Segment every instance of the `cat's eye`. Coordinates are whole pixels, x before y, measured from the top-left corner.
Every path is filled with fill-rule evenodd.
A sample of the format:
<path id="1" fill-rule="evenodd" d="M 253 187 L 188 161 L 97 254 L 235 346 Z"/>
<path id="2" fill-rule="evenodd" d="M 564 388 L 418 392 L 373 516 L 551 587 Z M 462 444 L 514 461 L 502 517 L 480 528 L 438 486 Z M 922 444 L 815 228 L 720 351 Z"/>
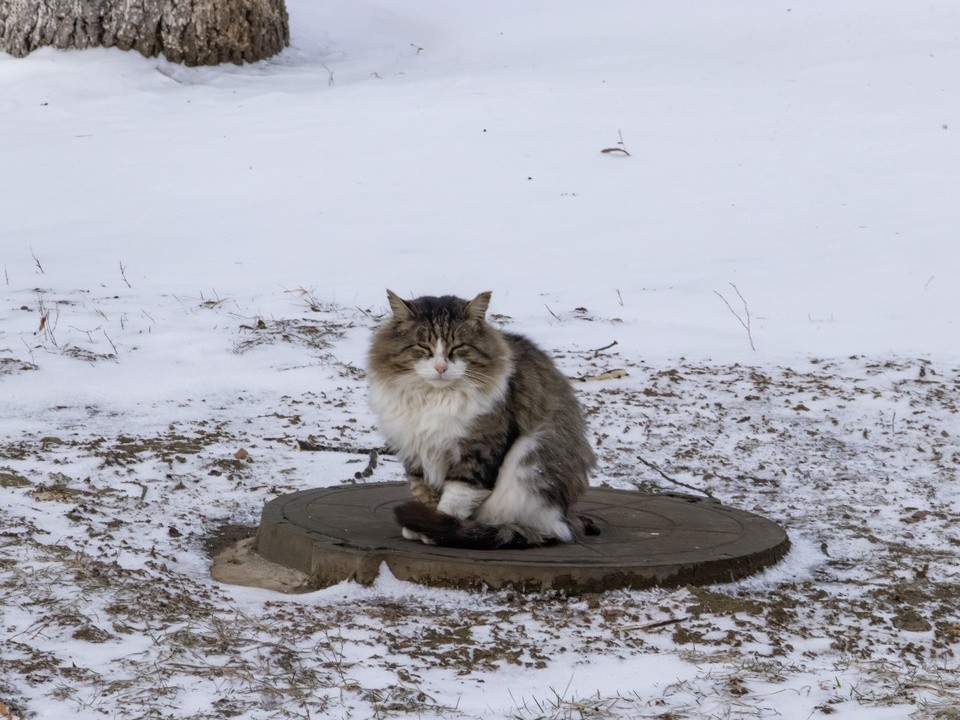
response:
<path id="1" fill-rule="evenodd" d="M 475 361 L 479 359 L 490 359 L 489 355 L 474 344 L 464 342 L 454 344 L 448 353 L 451 358 L 455 356 L 462 358 L 469 358 Z"/>
<path id="2" fill-rule="evenodd" d="M 424 345 L 411 345 L 406 348 L 406 352 L 418 358 L 424 358 L 429 357 L 433 354 L 431 349 Z"/>

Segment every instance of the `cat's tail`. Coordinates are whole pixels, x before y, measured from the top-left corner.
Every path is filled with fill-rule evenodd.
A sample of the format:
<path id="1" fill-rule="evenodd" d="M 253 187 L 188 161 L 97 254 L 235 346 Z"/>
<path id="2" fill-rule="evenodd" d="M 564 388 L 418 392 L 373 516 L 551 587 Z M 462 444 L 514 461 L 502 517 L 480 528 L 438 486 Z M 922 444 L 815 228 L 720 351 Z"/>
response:
<path id="1" fill-rule="evenodd" d="M 401 526 L 422 535 L 437 545 L 467 549 L 516 549 L 558 544 L 558 539 L 544 536 L 532 528 L 516 525 L 486 525 L 470 519 L 463 519 L 443 513 L 418 501 L 409 501 L 396 507 L 394 513 Z"/>

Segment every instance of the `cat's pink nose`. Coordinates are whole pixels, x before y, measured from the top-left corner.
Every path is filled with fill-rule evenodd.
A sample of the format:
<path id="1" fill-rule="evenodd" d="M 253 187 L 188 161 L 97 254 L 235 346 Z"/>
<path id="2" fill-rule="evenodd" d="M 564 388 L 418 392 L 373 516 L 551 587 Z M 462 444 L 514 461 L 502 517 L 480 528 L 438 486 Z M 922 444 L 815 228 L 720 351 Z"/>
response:
<path id="1" fill-rule="evenodd" d="M 439 375 L 443 375 L 447 370 L 449 366 L 445 360 L 436 360 L 434 363 L 434 367 Z"/>

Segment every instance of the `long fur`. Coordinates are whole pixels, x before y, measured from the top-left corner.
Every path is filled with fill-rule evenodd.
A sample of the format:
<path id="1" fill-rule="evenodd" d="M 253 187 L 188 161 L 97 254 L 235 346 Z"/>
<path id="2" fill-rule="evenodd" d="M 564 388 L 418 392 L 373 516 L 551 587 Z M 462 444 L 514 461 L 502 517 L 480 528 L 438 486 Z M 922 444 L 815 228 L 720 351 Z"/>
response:
<path id="1" fill-rule="evenodd" d="M 469 302 L 452 296 L 422 297 L 407 301 L 387 292 L 393 315 L 376 330 L 368 357 L 370 403 L 379 420 L 379 427 L 400 459 L 421 503 L 407 503 L 396 510 L 406 538 L 465 548 L 523 547 L 573 541 L 598 529 L 574 513 L 574 506 L 588 486 L 588 475 L 595 462 L 583 414 L 569 381 L 542 350 L 524 336 L 499 331 L 484 320 L 491 294 L 482 293 Z"/>

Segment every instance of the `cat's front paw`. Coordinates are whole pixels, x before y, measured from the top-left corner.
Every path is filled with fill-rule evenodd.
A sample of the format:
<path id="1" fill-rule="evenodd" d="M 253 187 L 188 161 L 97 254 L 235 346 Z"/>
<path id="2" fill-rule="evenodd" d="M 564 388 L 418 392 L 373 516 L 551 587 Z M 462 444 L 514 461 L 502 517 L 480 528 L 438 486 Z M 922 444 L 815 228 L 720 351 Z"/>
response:
<path id="1" fill-rule="evenodd" d="M 427 545 L 432 545 L 436 544 L 435 541 L 426 536 L 405 527 L 403 527 L 401 531 L 404 539 L 415 541 L 419 541 Z"/>

